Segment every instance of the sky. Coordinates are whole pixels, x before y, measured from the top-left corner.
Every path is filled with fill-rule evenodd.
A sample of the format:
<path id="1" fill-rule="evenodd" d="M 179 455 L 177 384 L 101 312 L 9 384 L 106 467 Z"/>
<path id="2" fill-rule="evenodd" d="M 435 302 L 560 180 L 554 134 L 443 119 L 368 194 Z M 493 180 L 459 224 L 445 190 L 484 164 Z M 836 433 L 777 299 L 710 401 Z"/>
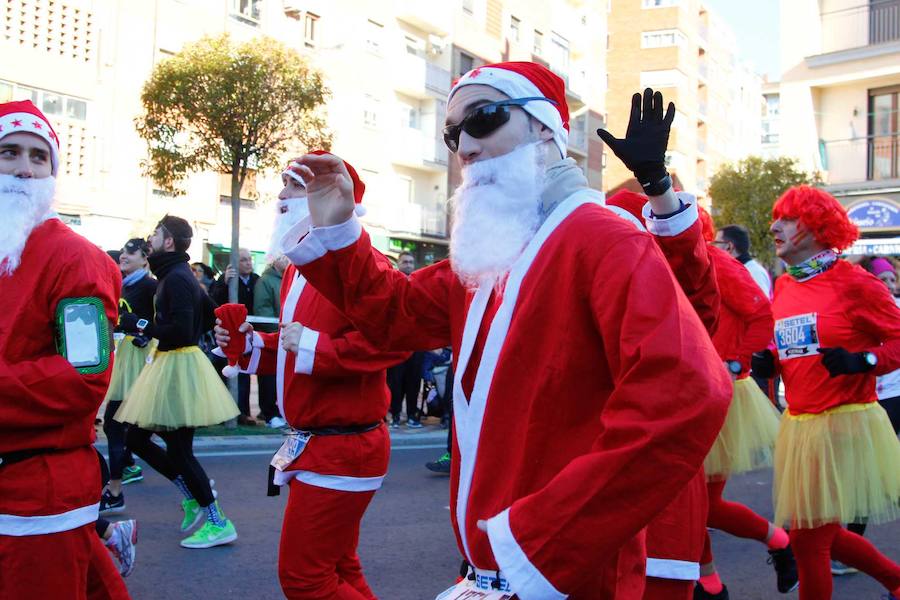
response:
<path id="1" fill-rule="evenodd" d="M 705 0 L 705 4 L 729 24 L 736 36 L 741 58 L 752 62 L 757 72 L 768 77 L 770 81 L 780 80 L 779 51 L 779 0 Z"/>

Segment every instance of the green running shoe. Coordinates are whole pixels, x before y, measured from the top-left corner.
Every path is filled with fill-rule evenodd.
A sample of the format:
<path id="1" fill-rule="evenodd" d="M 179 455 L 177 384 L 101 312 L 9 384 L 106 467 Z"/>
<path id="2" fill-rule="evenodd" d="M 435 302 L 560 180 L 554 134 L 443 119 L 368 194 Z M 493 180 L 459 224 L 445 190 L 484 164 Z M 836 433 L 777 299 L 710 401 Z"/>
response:
<path id="1" fill-rule="evenodd" d="M 143 480 L 142 468 L 137 465 L 124 467 L 122 475 L 122 485 L 125 485 L 137 482 Z"/>
<path id="2" fill-rule="evenodd" d="M 218 526 L 207 520 L 201 528 L 180 543 L 182 547 L 194 549 L 203 549 L 226 544 L 232 542 L 238 538 L 235 527 L 231 521 L 226 519 L 223 526 Z"/>
<path id="3" fill-rule="evenodd" d="M 185 532 L 191 529 L 201 521 L 205 517 L 204 513 L 205 511 L 200 507 L 198 502 L 194 499 L 186 499 L 182 501 L 182 508 L 184 512 L 184 517 L 180 527 L 181 531 Z"/>

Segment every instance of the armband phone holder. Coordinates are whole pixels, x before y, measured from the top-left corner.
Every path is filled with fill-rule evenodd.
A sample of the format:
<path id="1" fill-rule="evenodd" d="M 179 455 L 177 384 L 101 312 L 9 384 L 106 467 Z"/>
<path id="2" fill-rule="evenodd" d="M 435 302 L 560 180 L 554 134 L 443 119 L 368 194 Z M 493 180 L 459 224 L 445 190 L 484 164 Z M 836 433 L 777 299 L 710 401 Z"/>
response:
<path id="1" fill-rule="evenodd" d="M 69 361 L 78 372 L 84 374 L 96 374 L 108 370 L 111 345 L 108 321 L 102 301 L 95 297 L 63 298 L 56 307 L 55 321 L 58 353 Z"/>

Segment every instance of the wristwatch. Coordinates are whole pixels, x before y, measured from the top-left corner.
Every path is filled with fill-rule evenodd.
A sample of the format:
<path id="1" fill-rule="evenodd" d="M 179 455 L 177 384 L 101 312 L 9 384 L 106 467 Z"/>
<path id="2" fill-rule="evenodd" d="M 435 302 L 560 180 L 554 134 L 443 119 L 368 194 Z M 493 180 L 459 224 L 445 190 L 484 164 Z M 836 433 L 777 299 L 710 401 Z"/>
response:
<path id="1" fill-rule="evenodd" d="M 870 368 L 874 368 L 878 363 L 877 357 L 874 353 L 870 352 L 863 352 L 863 357 L 866 363 Z"/>
<path id="2" fill-rule="evenodd" d="M 740 362 L 736 360 L 729 360 L 725 361 L 729 372 L 735 375 L 739 375 L 742 371 L 742 366 Z"/>

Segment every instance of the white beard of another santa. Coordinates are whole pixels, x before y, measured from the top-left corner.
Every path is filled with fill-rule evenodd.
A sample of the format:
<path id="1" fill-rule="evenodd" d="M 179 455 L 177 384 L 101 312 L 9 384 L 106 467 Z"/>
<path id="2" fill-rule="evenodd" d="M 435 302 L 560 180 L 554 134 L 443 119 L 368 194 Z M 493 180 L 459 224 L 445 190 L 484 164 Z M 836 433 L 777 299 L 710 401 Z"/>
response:
<path id="1" fill-rule="evenodd" d="M 0 277 L 12 275 L 20 264 L 22 252 L 33 229 L 47 218 L 55 193 L 55 177 L 39 178 L 23 178 L 2 174 L 0 178 L 0 211 L 4 215 L 0 227 Z"/>
<path id="2" fill-rule="evenodd" d="M 291 228 L 309 216 L 308 198 L 304 196 L 295 198 L 279 199 L 276 204 L 277 212 L 273 229 L 270 240 L 270 244 L 266 259 L 273 261 L 285 253 L 282 246 L 284 237 Z M 293 242 L 296 244 L 298 240 Z"/>
<path id="3" fill-rule="evenodd" d="M 528 143 L 504 155 L 472 163 L 462 170 L 463 181 L 451 199 L 454 209 L 454 221 L 450 244 L 451 267 L 465 286 L 470 289 L 482 285 L 497 285 L 501 283 L 541 224 L 540 205 L 546 168 L 537 143 Z"/>

